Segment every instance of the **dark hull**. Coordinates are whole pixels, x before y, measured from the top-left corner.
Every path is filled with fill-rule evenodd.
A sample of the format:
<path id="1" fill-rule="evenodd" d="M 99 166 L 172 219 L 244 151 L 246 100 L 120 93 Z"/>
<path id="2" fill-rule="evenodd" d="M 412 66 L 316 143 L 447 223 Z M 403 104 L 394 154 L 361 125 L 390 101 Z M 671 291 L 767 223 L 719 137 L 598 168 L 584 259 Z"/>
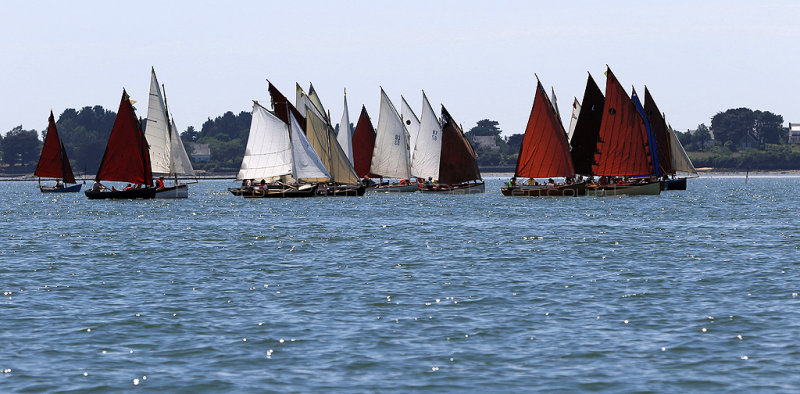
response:
<path id="1" fill-rule="evenodd" d="M 363 196 L 367 189 L 365 185 L 353 186 L 355 185 L 341 185 L 325 189 L 318 189 L 317 194 L 320 196 Z"/>
<path id="2" fill-rule="evenodd" d="M 419 189 L 424 193 L 438 193 L 461 194 L 468 194 L 481 193 L 485 192 L 485 183 L 482 181 L 475 183 L 471 182 L 453 185 L 437 185 L 430 187 L 424 185 Z"/>
<path id="3" fill-rule="evenodd" d="M 661 190 L 661 185 L 660 181 L 652 181 L 654 182 L 640 183 L 633 184 L 631 183 L 618 185 L 614 184 L 602 185 L 595 183 L 586 188 L 586 194 L 592 196 L 610 196 L 633 195 L 659 195 Z"/>
<path id="4" fill-rule="evenodd" d="M 687 190 L 687 178 L 678 178 L 674 179 L 664 180 L 663 190 Z"/>
<path id="5" fill-rule="evenodd" d="M 151 199 L 155 198 L 156 190 L 155 188 L 145 188 L 139 189 L 109 191 L 108 190 L 102 191 L 96 191 L 88 190 L 84 191 L 85 195 L 90 199 Z"/>
<path id="6" fill-rule="evenodd" d="M 571 197 L 581 196 L 586 194 L 585 186 L 586 186 L 585 182 L 568 185 L 558 185 L 553 187 L 539 186 L 519 186 L 505 187 L 501 188 L 501 191 L 504 196 L 527 197 L 546 197 L 551 196 L 556 197 L 560 197 L 564 196 Z"/>
<path id="7" fill-rule="evenodd" d="M 316 195 L 317 185 L 303 189 L 297 189 L 288 187 L 282 188 L 270 188 L 266 190 L 257 189 L 247 190 L 238 189 L 240 194 L 236 194 L 232 189 L 234 188 L 228 189 L 235 195 L 243 196 L 245 198 L 296 198 L 313 197 Z"/>
<path id="8" fill-rule="evenodd" d="M 53 187 L 39 186 L 41 193 L 72 193 L 81 191 L 82 184 L 77 184 L 72 186 L 64 187 Z"/>

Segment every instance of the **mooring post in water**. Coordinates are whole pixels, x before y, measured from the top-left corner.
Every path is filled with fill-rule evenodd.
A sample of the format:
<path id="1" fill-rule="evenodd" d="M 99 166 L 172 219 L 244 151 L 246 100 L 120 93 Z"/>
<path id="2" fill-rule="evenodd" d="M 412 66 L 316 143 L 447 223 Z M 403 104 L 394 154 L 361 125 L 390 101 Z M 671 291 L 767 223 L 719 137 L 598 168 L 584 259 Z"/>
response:
<path id="1" fill-rule="evenodd" d="M 749 170 L 750 169 L 746 170 L 746 184 L 748 183 L 749 175 Z"/>

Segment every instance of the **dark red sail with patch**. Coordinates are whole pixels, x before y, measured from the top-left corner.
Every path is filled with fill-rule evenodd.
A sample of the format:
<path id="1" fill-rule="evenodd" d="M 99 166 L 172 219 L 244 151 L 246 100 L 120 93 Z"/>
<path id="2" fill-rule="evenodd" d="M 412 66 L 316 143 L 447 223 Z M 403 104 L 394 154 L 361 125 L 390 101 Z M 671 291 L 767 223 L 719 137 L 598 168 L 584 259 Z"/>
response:
<path id="1" fill-rule="evenodd" d="M 647 175 L 651 174 L 651 168 L 647 133 L 643 119 L 637 110 L 630 98 L 609 68 L 606 73 L 607 79 L 605 100 L 603 110 L 603 116 L 598 136 L 597 151 L 595 155 L 595 163 L 592 167 L 593 174 L 603 176 L 626 176 Z"/>
<path id="2" fill-rule="evenodd" d="M 472 147 L 463 134 L 460 128 L 452 118 L 447 110 L 442 106 L 441 114 L 442 118 L 442 143 L 438 183 L 443 184 L 458 184 L 474 180 L 480 180 L 481 178 L 476 155 Z"/>
<path id="3" fill-rule="evenodd" d="M 359 177 L 372 176 L 370 173 L 371 164 L 376 134 L 375 130 L 367 113 L 366 109 L 362 104 L 362 110 L 356 125 L 352 140 L 353 150 L 354 168 L 356 173 Z"/>
<path id="4" fill-rule="evenodd" d="M 101 180 L 127 182 L 153 186 L 150 158 L 146 140 L 127 93 L 123 90 L 122 97 L 117 115 L 99 168 L 95 180 Z"/>
<path id="5" fill-rule="evenodd" d="M 569 151 L 569 146 L 564 129 L 543 89 L 541 83 L 537 81 L 537 87 L 533 105 L 524 135 L 516 167 L 515 176 L 531 178 L 570 177 L 575 175 Z"/>
<path id="6" fill-rule="evenodd" d="M 40 177 L 46 177 L 62 179 L 66 183 L 76 183 L 63 144 L 58 134 L 53 114 L 51 110 L 48 127 L 39 162 L 33 175 Z"/>

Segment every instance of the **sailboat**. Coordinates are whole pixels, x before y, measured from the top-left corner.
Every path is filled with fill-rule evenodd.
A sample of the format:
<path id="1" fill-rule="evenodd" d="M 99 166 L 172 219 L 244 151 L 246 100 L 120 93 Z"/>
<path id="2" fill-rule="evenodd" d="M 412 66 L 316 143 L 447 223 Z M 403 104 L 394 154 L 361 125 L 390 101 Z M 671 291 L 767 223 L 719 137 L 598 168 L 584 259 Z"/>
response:
<path id="1" fill-rule="evenodd" d="M 288 125 L 254 100 L 250 130 L 244 156 L 237 180 L 261 179 L 261 185 L 242 189 L 239 194 L 247 198 L 315 197 L 319 182 L 328 182 L 331 178 L 303 132 L 299 123 L 290 110 L 286 111 L 290 121 Z"/>
<path id="2" fill-rule="evenodd" d="M 321 103 L 315 104 L 319 100 L 315 93 L 316 99 L 306 95 L 298 85 L 297 106 L 300 110 L 305 110 L 306 132 L 308 139 L 331 177 L 331 183 L 323 184 L 318 188 L 318 195 L 327 196 L 362 196 L 366 190 L 366 186 L 362 184 L 345 152 L 337 141 L 334 130 L 329 121 L 329 117 L 321 107 Z"/>
<path id="3" fill-rule="evenodd" d="M 585 194 L 585 182 L 576 183 L 572 182 L 575 173 L 569 151 L 569 144 L 567 140 L 567 135 L 559 119 L 558 114 L 546 94 L 542 85 L 537 78 L 537 89 L 534 101 L 519 153 L 514 177 L 507 187 L 500 188 L 503 196 L 576 196 Z M 517 185 L 516 182 L 519 177 L 529 178 L 528 185 Z M 553 177 L 562 177 L 566 179 L 565 183 L 558 184 L 553 181 Z M 548 182 L 538 183 L 533 178 L 550 178 Z"/>
<path id="4" fill-rule="evenodd" d="M 599 182 L 587 185 L 586 189 L 587 195 L 603 196 L 626 195 L 656 195 L 660 193 L 660 182 L 650 178 L 653 169 L 651 144 L 645 120 L 610 69 L 608 68 L 606 74 L 607 78 L 602 120 L 600 125 L 592 170 L 592 174 L 601 177 Z M 584 104 L 582 111 L 586 110 Z"/>
<path id="5" fill-rule="evenodd" d="M 174 185 L 159 187 L 156 193 L 156 198 L 188 198 L 188 183 L 179 183 L 178 176 L 196 176 L 174 123 L 174 119 L 170 119 L 166 98 L 158 82 L 154 69 L 151 67 L 151 80 L 145 136 L 149 144 L 152 173 L 174 178 Z"/>
<path id="6" fill-rule="evenodd" d="M 103 155 L 100 166 L 95 177 L 95 182 L 91 189 L 83 192 L 90 199 L 132 199 L 136 198 L 151 199 L 155 197 L 156 190 L 153 186 L 150 158 L 147 141 L 135 113 L 129 97 L 124 88 L 118 112 Z M 133 183 L 134 187 L 118 190 L 113 187 L 109 189 L 101 184 L 101 180 Z"/>
<path id="7" fill-rule="evenodd" d="M 82 185 L 76 183 L 63 143 L 58 134 L 52 110 L 48 120 L 48 128 L 39 161 L 36 169 L 34 175 L 39 177 L 39 188 L 41 192 L 45 193 L 58 192 L 56 193 L 73 192 L 79 192 Z M 56 178 L 57 182 L 55 186 L 50 187 L 41 185 L 41 177 L 50 178 Z M 74 184 L 69 187 L 64 184 Z"/>
<path id="8" fill-rule="evenodd" d="M 443 105 L 441 109 L 441 126 L 437 125 L 436 118 L 423 91 L 423 108 L 420 129 L 415 147 L 414 160 L 412 164 L 412 171 L 416 176 L 428 178 L 426 182 L 420 186 L 422 192 L 440 192 L 456 194 L 464 194 L 481 193 L 485 191 L 485 184 L 482 180 L 477 163 L 477 157 L 472 147 L 460 128 Z"/>
<path id="9" fill-rule="evenodd" d="M 697 173 L 694 167 L 671 129 L 666 122 L 665 118 L 655 103 L 649 90 L 645 86 L 645 101 L 644 110 L 648 119 L 658 147 L 658 164 L 663 174 L 662 183 L 662 190 L 686 190 L 687 177 L 676 177 L 678 171 L 696 175 Z"/>
<path id="10" fill-rule="evenodd" d="M 369 189 L 374 191 L 393 192 L 414 192 L 419 188 L 410 182 L 411 175 L 408 133 L 398 112 L 382 88 L 381 87 L 380 111 L 370 169 L 370 173 L 380 178 L 394 178 L 399 182 L 389 183 L 380 183 Z"/>

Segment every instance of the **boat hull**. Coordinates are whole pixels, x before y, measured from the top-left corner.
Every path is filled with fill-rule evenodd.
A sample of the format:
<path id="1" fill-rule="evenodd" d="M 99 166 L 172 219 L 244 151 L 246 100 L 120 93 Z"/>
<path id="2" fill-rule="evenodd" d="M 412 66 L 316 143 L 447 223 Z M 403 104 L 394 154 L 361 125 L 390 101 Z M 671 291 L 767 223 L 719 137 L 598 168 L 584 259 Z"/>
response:
<path id="1" fill-rule="evenodd" d="M 420 189 L 417 184 L 409 184 L 405 185 L 383 185 L 372 187 L 365 189 L 370 192 L 382 192 L 386 193 L 393 192 L 415 192 Z"/>
<path id="2" fill-rule="evenodd" d="M 546 197 L 550 196 L 557 197 L 574 197 L 584 195 L 586 194 L 586 186 L 585 182 L 568 185 L 558 185 L 553 187 L 531 186 L 519 186 L 505 187 L 501 188 L 501 192 L 504 196 L 525 197 Z"/>
<path id="3" fill-rule="evenodd" d="M 338 186 L 327 188 L 318 188 L 317 193 L 320 196 L 363 196 L 367 189 L 365 185 L 336 185 Z"/>
<path id="4" fill-rule="evenodd" d="M 84 191 L 85 195 L 90 199 L 151 199 L 155 198 L 156 189 L 149 187 L 148 188 L 124 190 L 114 190 L 96 191 L 88 190 Z"/>
<path id="5" fill-rule="evenodd" d="M 683 178 L 669 179 L 664 181 L 663 190 L 687 190 L 687 178 Z"/>
<path id="6" fill-rule="evenodd" d="M 659 195 L 661 190 L 661 183 L 657 181 L 643 184 L 632 184 L 616 185 L 616 184 L 601 186 L 596 184 L 590 185 L 586 187 L 586 195 L 593 196 L 610 196 L 633 195 Z"/>
<path id="7" fill-rule="evenodd" d="M 238 195 L 247 198 L 296 198 L 315 197 L 317 190 L 317 185 L 313 185 L 305 188 L 290 188 L 292 187 L 274 188 L 262 189 L 258 188 L 247 190 L 238 189 L 239 193 Z M 228 190 L 237 195 L 232 188 Z"/>
<path id="8" fill-rule="evenodd" d="M 465 183 L 453 185 L 437 185 L 430 187 L 423 186 L 420 190 L 424 193 L 435 193 L 458 194 L 468 194 L 485 193 L 485 183 L 482 181 L 477 183 Z"/>
<path id="9" fill-rule="evenodd" d="M 39 186 L 41 193 L 72 193 L 81 191 L 82 184 L 76 184 L 71 186 L 65 187 L 58 187 L 52 186 L 54 187 Z"/>
<path id="10" fill-rule="evenodd" d="M 170 186 L 159 189 L 156 191 L 155 198 L 162 199 L 188 198 L 188 184 L 177 184 L 179 185 Z"/>

